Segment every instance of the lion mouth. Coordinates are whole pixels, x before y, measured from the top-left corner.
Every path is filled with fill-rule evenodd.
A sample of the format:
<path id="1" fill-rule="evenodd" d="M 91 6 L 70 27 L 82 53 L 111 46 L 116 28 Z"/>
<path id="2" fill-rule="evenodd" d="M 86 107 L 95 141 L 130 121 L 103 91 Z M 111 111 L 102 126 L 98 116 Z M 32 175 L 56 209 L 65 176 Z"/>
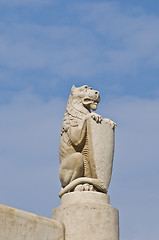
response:
<path id="1" fill-rule="evenodd" d="M 92 103 L 96 105 L 98 105 L 98 104 L 100 101 L 100 97 L 99 97 L 95 100 L 88 98 L 84 98 L 84 99 L 83 103 L 87 105 L 92 104 Z"/>
<path id="2" fill-rule="evenodd" d="M 92 99 L 88 98 L 84 98 L 83 103 L 87 105 L 91 104 L 93 101 Z"/>

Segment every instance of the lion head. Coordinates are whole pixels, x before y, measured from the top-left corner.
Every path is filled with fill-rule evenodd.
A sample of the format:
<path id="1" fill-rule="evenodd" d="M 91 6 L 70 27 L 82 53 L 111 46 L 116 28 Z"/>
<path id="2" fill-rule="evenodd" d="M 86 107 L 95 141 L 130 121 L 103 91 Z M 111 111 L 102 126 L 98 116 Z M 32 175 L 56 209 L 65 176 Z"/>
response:
<path id="1" fill-rule="evenodd" d="M 82 108 L 81 103 L 85 109 L 86 108 L 90 113 L 91 110 L 95 111 L 97 108 L 98 104 L 100 100 L 100 96 L 98 91 L 96 90 L 91 89 L 93 88 L 86 86 L 88 85 L 83 85 L 85 86 L 77 87 L 77 88 L 74 86 L 72 87 L 71 92 L 69 99 L 69 102 L 72 101 L 72 106 L 80 108 Z"/>
<path id="2" fill-rule="evenodd" d="M 95 111 L 97 108 L 100 101 L 100 95 L 98 91 L 96 90 L 94 90 L 86 85 L 79 87 L 75 87 L 74 84 L 71 90 L 71 93 L 68 100 L 66 110 L 64 117 L 62 131 L 63 132 L 61 133 L 66 132 L 70 125 L 73 126 L 78 126 L 80 119 L 81 121 L 85 114 L 86 115 L 91 112 L 91 110 Z"/>

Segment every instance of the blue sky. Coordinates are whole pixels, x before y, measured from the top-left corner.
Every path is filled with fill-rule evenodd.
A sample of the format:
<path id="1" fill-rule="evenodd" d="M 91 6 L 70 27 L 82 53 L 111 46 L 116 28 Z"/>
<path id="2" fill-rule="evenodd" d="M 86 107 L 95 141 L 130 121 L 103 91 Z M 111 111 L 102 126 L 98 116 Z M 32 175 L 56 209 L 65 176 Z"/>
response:
<path id="1" fill-rule="evenodd" d="M 120 212 L 120 234 L 122 240 L 158 239 L 158 217 L 159 211 L 158 207 L 159 196 L 158 183 L 159 179 L 158 174 L 159 165 L 158 161 L 159 97 L 159 1 L 128 1 L 124 0 L 114 1 L 87 0 L 83 1 L 45 0 L 0 0 L 0 130 L 1 134 L 0 143 L 0 160 L 1 164 L 0 179 L 1 203 L 31 212 L 50 217 L 52 209 L 59 205 L 58 193 L 60 189 L 60 184 L 58 178 L 58 146 L 63 115 L 65 110 L 66 102 L 73 84 L 77 86 L 87 84 L 100 91 L 101 99 L 97 112 L 117 122 L 116 137 L 116 146 L 113 175 L 109 191 L 112 205 L 118 208 Z"/>

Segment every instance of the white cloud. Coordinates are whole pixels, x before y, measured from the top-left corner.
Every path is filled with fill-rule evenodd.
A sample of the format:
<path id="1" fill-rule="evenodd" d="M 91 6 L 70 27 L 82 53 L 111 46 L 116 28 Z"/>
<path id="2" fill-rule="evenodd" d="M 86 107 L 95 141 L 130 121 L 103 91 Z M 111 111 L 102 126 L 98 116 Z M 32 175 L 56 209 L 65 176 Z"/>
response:
<path id="1" fill-rule="evenodd" d="M 77 24 L 73 26 L 69 23 L 59 25 L 43 26 L 33 24 L 1 23 L 0 27 L 1 31 L 0 38 L 0 60 L 1 66 L 17 70 L 46 69 L 53 74 L 63 78 L 67 78 L 71 76 L 86 77 L 90 77 L 102 73 L 113 72 L 113 74 L 126 73 L 132 74 L 142 68 L 146 68 L 150 69 L 158 67 L 159 45 L 159 35 L 158 31 L 159 23 L 159 18 L 156 16 L 151 16 L 141 12 L 134 13 L 136 10 L 128 11 L 121 10 L 118 5 L 105 3 L 87 4 L 82 3 L 73 5 L 69 8 L 70 14 L 75 11 Z"/>
<path id="2" fill-rule="evenodd" d="M 159 45 L 159 35 L 158 31 L 159 23 L 159 18 L 156 16 L 151 16 L 141 11 L 140 12 L 133 9 L 128 11 L 121 10 L 118 4 L 103 3 L 89 4 L 78 3 L 72 6 L 68 11 L 76 12 L 77 20 L 76 27 L 69 23 L 59 25 L 43 26 L 32 24 L 20 24 L 15 23 L 9 24 L 1 23 L 0 48 L 0 63 L 2 67 L 17 70 L 47 70 L 54 75 L 67 79 L 72 76 L 87 77 L 95 76 L 98 74 L 110 72 L 114 74 L 133 74 L 141 68 L 152 69 L 158 67 Z"/>
<path id="3" fill-rule="evenodd" d="M 44 27 L 36 25 L 26 25 L 14 24 L 6 28 L 1 23 L 1 28 L 3 32 L 0 37 L 0 53 L 1 55 L 0 62 L 2 66 L 6 66 L 10 68 L 22 70 L 25 69 L 49 69 L 52 73 L 57 74 L 63 77 L 73 75 L 80 75 L 84 76 L 91 75 L 96 72 L 96 67 L 93 68 L 94 63 L 98 53 L 96 48 L 92 52 L 93 46 L 92 42 L 94 41 L 94 37 L 90 32 L 85 29 L 78 29 L 74 27 L 68 26 L 58 26 Z M 89 40 L 87 44 L 88 38 Z"/>
<path id="4" fill-rule="evenodd" d="M 94 28 L 93 31 L 96 31 L 96 34 L 99 34 L 99 38 L 102 37 L 105 39 L 105 44 L 103 44 L 103 50 L 106 61 L 102 66 L 103 69 L 105 64 L 106 70 L 111 70 L 119 72 L 129 72 L 132 70 L 137 70 L 144 65 L 146 67 L 158 67 L 159 45 L 159 33 L 157 29 L 159 28 L 159 17 L 150 15 L 132 8 L 127 11 L 120 8 L 120 6 L 114 3 L 96 3 L 94 4 L 86 5 L 80 8 L 85 9 L 85 14 L 82 19 L 83 24 L 87 23 L 91 24 L 89 26 Z"/>

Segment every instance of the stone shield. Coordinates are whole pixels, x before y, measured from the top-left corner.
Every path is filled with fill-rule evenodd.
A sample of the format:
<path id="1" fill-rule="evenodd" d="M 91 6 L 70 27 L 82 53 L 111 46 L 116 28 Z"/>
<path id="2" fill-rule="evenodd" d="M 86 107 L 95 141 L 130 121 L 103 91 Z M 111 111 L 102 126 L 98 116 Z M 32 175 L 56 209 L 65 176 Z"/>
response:
<path id="1" fill-rule="evenodd" d="M 91 170 L 92 174 L 93 173 L 92 177 L 100 180 L 105 188 L 108 189 L 110 183 L 112 172 L 113 163 L 114 149 L 114 127 L 110 124 L 110 120 L 108 119 L 104 119 L 99 123 L 98 123 L 91 118 L 89 118 L 87 123 L 88 139 L 88 155 L 89 163 Z"/>

